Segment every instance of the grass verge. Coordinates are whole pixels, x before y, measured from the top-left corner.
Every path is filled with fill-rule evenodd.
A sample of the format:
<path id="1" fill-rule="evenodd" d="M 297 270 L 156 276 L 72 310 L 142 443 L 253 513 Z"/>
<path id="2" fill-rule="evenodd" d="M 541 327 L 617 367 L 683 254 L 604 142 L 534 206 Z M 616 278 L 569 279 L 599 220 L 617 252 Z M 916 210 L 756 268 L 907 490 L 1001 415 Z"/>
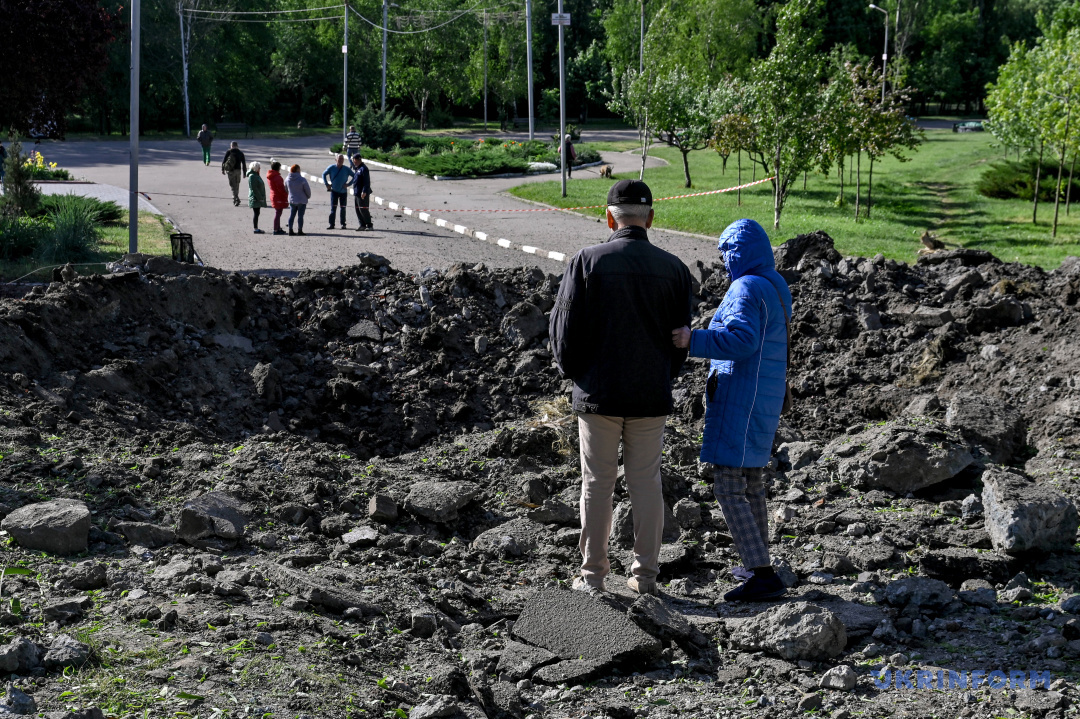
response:
<path id="1" fill-rule="evenodd" d="M 845 203 L 837 206 L 840 183 L 836 175 L 808 174 L 805 190 L 801 181 L 797 182 L 782 216 L 780 230 L 773 230 L 771 186 L 767 183 L 743 191 L 741 207 L 734 193 L 665 201 L 656 205 L 656 226 L 717 237 L 731 221 L 745 216 L 761 222 L 776 245 L 797 234 L 821 229 L 831 235 L 843 255 L 873 256 L 879 252 L 890 258 L 911 262 L 916 258 L 921 234 L 928 229 L 950 245 L 986 249 L 1006 261 L 1019 261 L 1049 268 L 1057 267 L 1065 257 L 1080 253 L 1080 198 L 1076 198 L 1069 217 L 1061 207 L 1057 240 L 1051 238 L 1052 205 L 1040 204 L 1038 225 L 1031 222 L 1032 204 L 1019 200 L 997 200 L 980 196 L 974 187 L 985 166 L 1003 156 L 989 133 L 957 133 L 933 130 L 910 162 L 902 163 L 890 158 L 875 164 L 871 219 L 854 220 L 854 183 L 845 179 Z M 646 169 L 645 178 L 657 198 L 739 185 L 736 157 L 730 157 L 725 173 L 718 155 L 710 149 L 692 153 L 689 162 L 694 189 L 684 189 L 681 156 L 672 148 L 652 148 L 651 153 L 669 161 L 669 166 Z M 568 182 L 568 197 L 561 198 L 558 182 L 529 183 L 511 189 L 512 195 L 562 208 L 603 203 L 611 180 L 575 178 Z M 755 174 L 744 156 L 741 182 L 749 182 Z M 868 163 L 862 158 L 862 201 L 865 205 Z M 616 179 L 637 178 L 637 173 L 616 174 Z M 600 215 L 603 210 L 585 211 Z"/>

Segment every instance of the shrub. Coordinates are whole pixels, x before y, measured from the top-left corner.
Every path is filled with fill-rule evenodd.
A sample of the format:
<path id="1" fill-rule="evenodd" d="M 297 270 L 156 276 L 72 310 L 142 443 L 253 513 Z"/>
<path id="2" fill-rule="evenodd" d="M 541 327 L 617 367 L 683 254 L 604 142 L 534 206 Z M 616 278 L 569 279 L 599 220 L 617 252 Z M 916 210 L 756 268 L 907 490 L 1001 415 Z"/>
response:
<path id="1" fill-rule="evenodd" d="M 38 217 L 49 216 L 55 214 L 63 202 L 81 204 L 96 214 L 98 225 L 118 225 L 123 224 L 126 217 L 126 210 L 112 201 L 103 201 L 95 198 L 73 195 L 43 195 L 34 216 Z"/>
<path id="2" fill-rule="evenodd" d="M 371 104 L 361 110 L 353 110 L 353 117 L 360 133 L 365 147 L 387 150 L 400 143 L 405 136 L 406 118 L 400 116 L 392 109 L 384 112 L 377 109 Z"/>
<path id="3" fill-rule="evenodd" d="M 36 249 L 45 239 L 52 228 L 47 218 L 36 218 L 0 213 L 0 260 L 7 261 L 19 259 L 32 255 Z"/>
<path id="4" fill-rule="evenodd" d="M 23 153 L 20 139 L 16 136 L 12 140 L 5 163 L 5 172 L 4 195 L 0 199 L 0 209 L 5 214 L 17 216 L 25 214 L 32 214 L 37 209 L 41 195 L 40 190 L 34 186 L 32 173 L 26 162 L 27 158 Z"/>
<path id="5" fill-rule="evenodd" d="M 525 172 L 528 168 L 528 161 L 508 156 L 502 153 L 486 152 L 456 152 L 424 157 L 409 158 L 408 167 L 420 173 L 431 176 L 438 175 L 442 176 L 465 177 L 518 172 Z"/>
<path id="6" fill-rule="evenodd" d="M 1005 161 L 991 164 L 983 173 L 976 185 L 977 191 L 984 196 L 997 199 L 1018 199 L 1029 201 L 1034 199 L 1034 182 L 1037 160 L 1030 157 L 1019 161 Z M 1056 190 L 1058 169 L 1056 163 L 1044 162 L 1042 167 L 1039 185 L 1039 200 L 1048 202 L 1053 201 Z M 1080 178 L 1074 178 L 1073 182 L 1072 197 L 1080 197 Z M 1062 197 L 1068 192 L 1068 173 L 1062 179 Z"/>
<path id="7" fill-rule="evenodd" d="M 79 261 L 89 258 L 97 251 L 101 236 L 97 211 L 77 197 L 64 195 L 58 196 L 54 211 L 49 216 L 52 221 L 52 229 L 38 243 L 35 254 L 45 264 L 57 264 Z"/>
<path id="8" fill-rule="evenodd" d="M 427 129 L 453 128 L 454 124 L 454 117 L 450 112 L 434 104 L 428 109 L 426 121 L 426 125 Z"/>

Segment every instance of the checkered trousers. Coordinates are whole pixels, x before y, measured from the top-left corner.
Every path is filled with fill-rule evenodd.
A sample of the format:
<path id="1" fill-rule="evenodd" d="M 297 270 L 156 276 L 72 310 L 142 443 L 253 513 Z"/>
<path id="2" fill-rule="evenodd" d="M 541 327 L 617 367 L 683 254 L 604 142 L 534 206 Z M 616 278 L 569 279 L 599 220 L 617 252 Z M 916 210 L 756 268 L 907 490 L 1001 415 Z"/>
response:
<path id="1" fill-rule="evenodd" d="M 770 565 L 768 546 L 768 525 L 765 488 L 762 468 L 742 468 L 711 465 L 714 482 L 713 493 L 720 505 L 736 548 L 747 569 Z"/>

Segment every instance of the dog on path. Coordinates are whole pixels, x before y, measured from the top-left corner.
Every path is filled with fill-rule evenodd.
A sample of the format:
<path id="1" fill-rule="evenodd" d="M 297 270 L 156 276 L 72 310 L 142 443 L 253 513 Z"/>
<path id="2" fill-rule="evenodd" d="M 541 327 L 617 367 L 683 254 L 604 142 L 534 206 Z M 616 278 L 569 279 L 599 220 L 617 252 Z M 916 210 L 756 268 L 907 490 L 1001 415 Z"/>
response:
<path id="1" fill-rule="evenodd" d="M 609 164 L 607 165 L 603 165 L 598 168 L 599 175 L 602 178 L 612 179 L 613 166 Z"/>

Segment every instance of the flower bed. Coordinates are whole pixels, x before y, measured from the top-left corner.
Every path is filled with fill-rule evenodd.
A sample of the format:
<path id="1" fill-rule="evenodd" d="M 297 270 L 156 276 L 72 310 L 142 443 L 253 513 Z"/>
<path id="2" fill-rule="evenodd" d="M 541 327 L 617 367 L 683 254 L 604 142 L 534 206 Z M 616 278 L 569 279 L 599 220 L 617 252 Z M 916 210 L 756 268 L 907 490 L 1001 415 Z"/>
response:
<path id="1" fill-rule="evenodd" d="M 466 177 L 477 177 L 509 173 L 524 173 L 529 171 L 532 163 L 550 163 L 558 165 L 560 158 L 553 144 L 535 140 L 523 142 L 482 138 L 475 141 L 444 137 L 408 138 L 388 151 L 365 148 L 363 152 L 365 158 L 405 168 L 427 176 Z M 599 161 L 599 152 L 583 146 L 576 149 L 577 156 L 576 165 Z"/>
<path id="2" fill-rule="evenodd" d="M 68 170 L 58 167 L 57 162 L 51 162 L 47 163 L 42 153 L 33 150 L 26 158 L 24 162 L 24 166 L 31 174 L 31 179 L 35 181 L 70 181 L 72 178 Z"/>

